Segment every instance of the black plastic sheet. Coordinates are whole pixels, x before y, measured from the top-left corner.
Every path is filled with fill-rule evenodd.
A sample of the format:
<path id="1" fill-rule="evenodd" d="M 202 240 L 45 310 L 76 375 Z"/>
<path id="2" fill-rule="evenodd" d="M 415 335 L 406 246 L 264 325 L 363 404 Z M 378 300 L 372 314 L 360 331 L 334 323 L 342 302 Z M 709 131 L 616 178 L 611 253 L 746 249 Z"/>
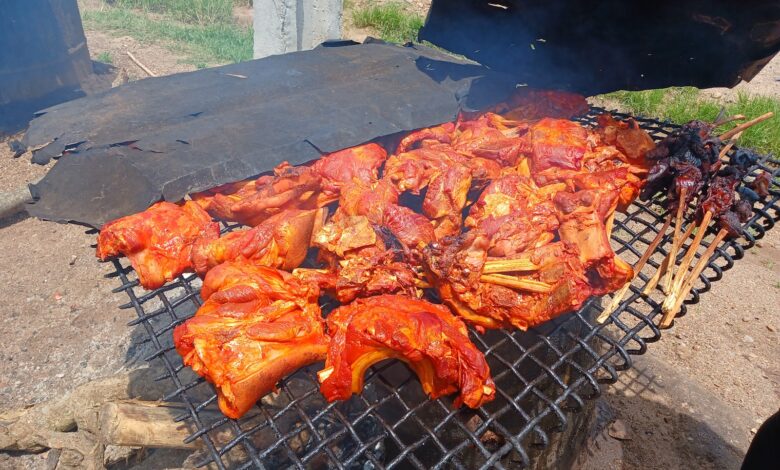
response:
<path id="1" fill-rule="evenodd" d="M 39 163 L 60 158 L 49 174 L 31 189 L 36 200 L 28 211 L 39 218 L 98 226 L 110 220 L 143 210 L 158 199 L 178 201 L 188 194 L 265 172 L 284 161 L 299 165 L 327 153 L 397 133 L 454 120 L 460 110 L 478 109 L 504 99 L 514 89 L 515 81 L 479 66 L 424 47 L 402 47 L 375 42 L 320 48 L 215 68 L 134 82 L 95 96 L 77 100 L 48 109 L 32 122 L 23 143 L 33 150 L 33 160 Z"/>
<path id="2" fill-rule="evenodd" d="M 672 86 L 731 87 L 743 80 L 750 80 L 780 49 L 780 3 L 775 0 L 753 0 L 745 2 L 733 0 L 654 1 L 648 0 L 434 0 L 420 37 L 448 50 L 463 55 L 488 67 L 511 74 L 520 82 L 536 87 L 566 89 L 589 95 L 624 89 L 629 90 L 653 89 Z"/>

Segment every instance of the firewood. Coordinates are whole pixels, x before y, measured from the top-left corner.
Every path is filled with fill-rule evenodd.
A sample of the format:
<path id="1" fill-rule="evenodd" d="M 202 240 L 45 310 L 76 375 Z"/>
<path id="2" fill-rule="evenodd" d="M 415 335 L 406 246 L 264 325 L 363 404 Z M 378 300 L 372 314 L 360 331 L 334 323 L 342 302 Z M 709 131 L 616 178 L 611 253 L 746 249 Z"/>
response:
<path id="1" fill-rule="evenodd" d="M 159 448 L 194 449 L 199 447 L 200 440 L 184 444 L 185 439 L 192 434 L 195 430 L 190 421 L 175 422 L 175 417 L 187 412 L 184 405 L 173 403 L 130 401 L 104 403 L 99 413 L 99 428 L 101 437 L 107 445 Z M 208 420 L 208 415 L 213 415 L 212 420 L 220 419 L 221 415 L 217 409 L 213 411 L 202 411 L 199 416 L 203 419 Z"/>

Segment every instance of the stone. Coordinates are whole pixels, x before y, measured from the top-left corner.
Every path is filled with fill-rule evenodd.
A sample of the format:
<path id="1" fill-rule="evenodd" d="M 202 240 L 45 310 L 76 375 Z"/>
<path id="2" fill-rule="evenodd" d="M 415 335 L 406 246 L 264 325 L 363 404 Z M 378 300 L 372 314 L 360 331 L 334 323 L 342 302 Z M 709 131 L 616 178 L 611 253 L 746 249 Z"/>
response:
<path id="1" fill-rule="evenodd" d="M 619 440 L 631 440 L 628 430 L 627 426 L 624 421 L 620 419 L 616 419 L 609 424 L 608 431 L 609 435 L 613 438 Z"/>
<path id="2" fill-rule="evenodd" d="M 754 341 L 754 339 L 749 335 L 745 335 L 742 339 L 743 342 L 748 343 L 753 343 Z"/>

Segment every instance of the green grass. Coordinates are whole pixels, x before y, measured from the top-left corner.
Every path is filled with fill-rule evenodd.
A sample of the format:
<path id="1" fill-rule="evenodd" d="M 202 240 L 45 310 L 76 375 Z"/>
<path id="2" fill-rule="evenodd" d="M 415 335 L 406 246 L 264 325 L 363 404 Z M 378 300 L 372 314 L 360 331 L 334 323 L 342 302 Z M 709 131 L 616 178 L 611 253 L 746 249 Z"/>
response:
<path id="1" fill-rule="evenodd" d="M 231 0 L 116 0 L 115 5 L 121 8 L 131 8 L 165 15 L 182 22 L 201 25 L 228 24 L 232 23 L 232 10 L 235 2 Z"/>
<path id="2" fill-rule="evenodd" d="M 105 51 L 100 53 L 96 56 L 96 60 L 100 62 L 109 64 L 113 64 L 113 59 L 110 53 Z"/>
<path id="3" fill-rule="evenodd" d="M 417 40 L 417 36 L 420 29 L 424 23 L 424 19 L 418 15 L 407 13 L 402 5 L 397 3 L 392 3 L 383 5 L 375 5 L 359 9 L 353 12 L 353 21 L 355 25 L 360 28 L 370 28 L 376 31 L 380 39 L 396 43 L 404 43 Z"/>
<path id="4" fill-rule="evenodd" d="M 142 42 L 151 43 L 163 43 L 170 49 L 185 56 L 184 62 L 196 65 L 203 65 L 211 63 L 238 62 L 251 59 L 253 51 L 252 29 L 243 29 L 231 23 L 197 24 L 190 24 L 170 18 L 166 13 L 152 17 L 139 10 L 132 9 L 119 5 L 98 11 L 88 10 L 83 11 L 82 18 L 85 26 L 89 28 L 126 34 Z"/>
<path id="5" fill-rule="evenodd" d="M 676 123 L 684 123 L 694 119 L 713 121 L 717 116 L 721 108 L 725 108 L 727 115 L 740 114 L 753 118 L 770 111 L 775 113 L 776 117 L 752 127 L 743 134 L 739 142 L 741 146 L 757 149 L 762 152 L 770 152 L 780 155 L 780 101 L 770 97 L 740 94 L 735 103 L 722 104 L 701 94 L 700 90 L 690 87 L 682 87 L 634 92 L 620 91 L 602 95 L 601 98 L 618 104 L 621 109 L 634 114 L 671 120 Z"/>

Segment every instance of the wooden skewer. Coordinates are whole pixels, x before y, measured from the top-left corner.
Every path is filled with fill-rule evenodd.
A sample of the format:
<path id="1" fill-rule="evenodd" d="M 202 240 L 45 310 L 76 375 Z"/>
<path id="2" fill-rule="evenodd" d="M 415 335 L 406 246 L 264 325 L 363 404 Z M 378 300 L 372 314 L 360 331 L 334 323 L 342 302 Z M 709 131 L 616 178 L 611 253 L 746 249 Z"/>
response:
<path id="1" fill-rule="evenodd" d="M 642 292 L 643 295 L 647 296 L 651 294 L 658 284 L 662 275 L 666 273 L 669 268 L 670 261 L 674 258 L 676 259 L 677 253 L 670 251 L 666 258 L 663 261 L 654 275 L 647 284 Z M 695 226 L 694 224 L 689 224 L 681 239 L 683 241 L 688 239 L 692 233 Z"/>
<path id="2" fill-rule="evenodd" d="M 680 246 L 680 239 L 683 216 L 687 205 L 686 200 L 687 189 L 683 187 L 679 195 L 675 221 L 674 232 L 670 253 L 674 253 L 675 258 Z M 672 281 L 673 269 L 668 269 L 668 265 L 662 286 L 663 292 L 667 294 L 669 293 L 672 287 Z M 675 262 L 672 262 L 672 268 L 673 268 Z"/>
<path id="3" fill-rule="evenodd" d="M 719 120 L 713 123 L 713 127 L 718 127 L 727 123 L 739 120 L 743 120 L 747 117 L 741 114 L 737 114 L 726 118 L 722 120 Z"/>
<path id="4" fill-rule="evenodd" d="M 676 301 L 689 267 L 707 230 L 709 224 L 712 218 L 712 211 L 705 212 L 701 222 L 698 226 L 697 232 L 682 261 L 674 278 L 672 289 L 668 294 L 662 305 L 662 309 L 665 313 L 672 308 Z"/>
<path id="5" fill-rule="evenodd" d="M 683 302 L 692 289 L 696 281 L 708 264 L 709 260 L 719 245 L 728 233 L 725 229 L 721 229 L 718 233 L 713 241 L 708 247 L 686 280 L 672 308 L 665 312 L 660 324 L 661 328 L 668 328 L 681 308 Z"/>
<path id="6" fill-rule="evenodd" d="M 552 285 L 543 282 L 532 280 L 520 279 L 516 277 L 499 274 L 491 274 L 489 275 L 482 275 L 480 279 L 481 281 L 515 289 L 539 293 L 548 293 L 552 291 Z"/>
<path id="7" fill-rule="evenodd" d="M 766 120 L 772 117 L 775 114 L 771 111 L 749 121 L 747 121 L 737 126 L 732 129 L 721 134 L 720 139 L 725 140 L 729 139 L 741 132 L 756 124 Z"/>
<path id="8" fill-rule="evenodd" d="M 651 242 L 642 256 L 634 267 L 634 278 L 637 277 L 651 256 L 666 233 L 672 221 L 671 215 L 665 219 L 664 224 L 656 236 Z M 614 294 L 610 303 L 602 312 L 596 320 L 599 323 L 603 323 L 620 304 L 631 285 L 631 281 L 627 282 L 621 289 Z"/>
<path id="9" fill-rule="evenodd" d="M 731 140 L 722 149 L 719 155 L 719 159 L 721 159 L 721 160 L 725 158 L 727 154 L 735 144 L 737 140 L 741 137 L 742 133 L 743 132 L 738 132 L 740 133 L 735 134 Z"/>
<path id="10" fill-rule="evenodd" d="M 499 273 L 517 271 L 531 271 L 538 270 L 540 267 L 527 258 L 520 258 L 516 259 L 504 259 L 492 260 L 485 262 L 482 273 L 485 274 Z"/>

